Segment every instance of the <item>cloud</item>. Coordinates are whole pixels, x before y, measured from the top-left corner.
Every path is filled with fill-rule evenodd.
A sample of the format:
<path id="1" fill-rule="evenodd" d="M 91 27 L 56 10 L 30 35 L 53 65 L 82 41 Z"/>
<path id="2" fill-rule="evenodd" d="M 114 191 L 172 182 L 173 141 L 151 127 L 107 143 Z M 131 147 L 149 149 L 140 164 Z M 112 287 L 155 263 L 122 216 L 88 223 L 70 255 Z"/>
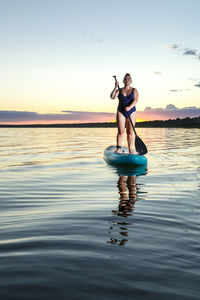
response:
<path id="1" fill-rule="evenodd" d="M 200 80 L 200 78 L 188 78 L 186 79 L 190 80 L 194 82 L 199 82 Z"/>
<path id="2" fill-rule="evenodd" d="M 176 89 L 168 90 L 171 92 L 176 92 L 185 91 L 189 91 L 191 89 L 178 89 L 180 90 Z"/>
<path id="3" fill-rule="evenodd" d="M 183 48 L 179 45 L 177 44 L 173 44 L 171 45 L 167 45 L 167 48 L 171 50 L 178 51 L 183 55 L 186 56 L 193 56 L 197 58 L 198 59 L 200 59 L 200 52 L 198 50 L 189 48 Z"/>
<path id="4" fill-rule="evenodd" d="M 64 123 L 86 123 L 109 122 L 115 120 L 115 113 L 97 112 L 75 111 L 62 111 L 56 114 L 40 114 L 35 112 L 23 111 L 0 111 L 0 124 L 34 124 L 43 123 L 47 124 L 50 123 L 55 123 L 59 124 Z M 195 107 L 191 107 L 177 108 L 174 104 L 169 104 L 164 108 L 156 108 L 146 107 L 144 111 L 137 110 L 137 119 L 148 120 L 163 120 L 180 118 L 191 117 L 196 117 L 200 116 L 200 108 Z"/>
<path id="5" fill-rule="evenodd" d="M 200 85 L 200 78 L 186 78 L 189 80 L 193 81 L 195 83 L 194 86 L 194 87 L 198 87 L 199 89 Z"/>
<path id="6" fill-rule="evenodd" d="M 57 123 L 70 123 L 77 122 L 75 123 L 88 122 L 104 122 L 105 120 L 112 121 L 115 117 L 115 113 L 96 112 L 74 111 L 62 111 L 61 113 L 53 114 L 40 114 L 35 112 L 23 111 L 0 111 L 0 123 L 7 123 L 11 122 L 18 123 L 43 123 L 45 122 L 50 123 L 48 122 Z"/>
<path id="7" fill-rule="evenodd" d="M 173 44 L 171 47 L 171 49 L 175 49 L 179 48 L 179 45 L 177 44 Z"/>
<path id="8" fill-rule="evenodd" d="M 165 109 L 166 110 L 173 110 L 178 108 L 176 106 L 172 104 L 168 104 Z"/>
<path id="9" fill-rule="evenodd" d="M 190 49 L 186 49 L 183 51 L 183 55 L 190 55 L 197 56 L 197 50 Z"/>
<path id="10" fill-rule="evenodd" d="M 137 118 L 145 120 L 163 120 L 180 118 L 191 117 L 196 117 L 200 116 L 200 106 L 199 108 L 195 107 L 189 107 L 179 108 L 172 104 L 168 104 L 165 109 L 163 108 L 156 108 L 146 107 L 144 111 L 138 111 L 137 114 Z"/>
<path id="11" fill-rule="evenodd" d="M 178 44 L 175 44 L 171 45 L 164 45 L 164 47 L 170 50 L 176 49 L 180 47 L 179 46 Z"/>
<path id="12" fill-rule="evenodd" d="M 193 86 L 200 88 L 200 82 L 196 84 Z"/>

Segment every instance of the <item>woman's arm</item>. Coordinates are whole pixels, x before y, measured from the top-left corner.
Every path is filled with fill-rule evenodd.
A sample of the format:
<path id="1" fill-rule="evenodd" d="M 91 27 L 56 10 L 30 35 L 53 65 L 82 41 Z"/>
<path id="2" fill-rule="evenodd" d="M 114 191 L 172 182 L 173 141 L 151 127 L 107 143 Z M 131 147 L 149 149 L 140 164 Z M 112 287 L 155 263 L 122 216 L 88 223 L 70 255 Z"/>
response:
<path id="1" fill-rule="evenodd" d="M 134 99 L 130 105 L 126 107 L 125 106 L 126 111 L 130 110 L 131 108 L 135 106 L 138 101 L 139 96 L 138 92 L 136 88 L 134 88 Z"/>
<path id="2" fill-rule="evenodd" d="M 115 99 L 119 94 L 119 91 L 118 86 L 119 84 L 116 80 L 115 85 L 115 87 L 111 93 L 110 96 L 111 99 Z"/>

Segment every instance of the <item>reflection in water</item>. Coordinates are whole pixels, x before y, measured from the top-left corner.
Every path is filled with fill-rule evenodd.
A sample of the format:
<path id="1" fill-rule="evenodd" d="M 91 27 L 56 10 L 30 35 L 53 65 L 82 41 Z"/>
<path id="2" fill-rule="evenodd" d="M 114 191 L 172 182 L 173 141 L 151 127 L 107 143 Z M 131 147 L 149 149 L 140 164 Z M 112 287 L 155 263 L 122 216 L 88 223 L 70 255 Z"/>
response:
<path id="1" fill-rule="evenodd" d="M 136 174 L 139 175 L 138 170 L 139 169 L 126 172 L 118 169 L 118 175 L 119 177 L 117 183 L 118 190 L 120 195 L 119 200 L 118 209 L 112 211 L 114 216 L 117 217 L 113 220 L 109 229 L 109 234 L 111 235 L 110 240 L 106 242 L 114 245 L 124 246 L 128 240 L 128 226 L 133 225 L 133 223 L 127 221 L 128 217 L 133 216 L 136 201 L 138 200 L 138 194 L 142 191 L 139 192 L 139 188 L 136 182 Z M 140 174 L 142 175 L 146 174 L 146 171 L 143 169 Z M 115 234 L 121 237 L 115 238 L 114 236 Z M 117 233 L 114 232 L 117 228 Z"/>
<path id="2" fill-rule="evenodd" d="M 136 180 L 136 176 L 127 176 L 129 177 L 124 176 L 120 176 L 117 185 L 119 189 L 120 199 L 119 205 L 118 207 L 118 211 L 115 211 L 115 215 L 116 214 L 125 218 L 127 218 L 129 214 L 129 213 L 133 212 L 133 208 L 136 200 L 137 200 L 137 191 Z"/>

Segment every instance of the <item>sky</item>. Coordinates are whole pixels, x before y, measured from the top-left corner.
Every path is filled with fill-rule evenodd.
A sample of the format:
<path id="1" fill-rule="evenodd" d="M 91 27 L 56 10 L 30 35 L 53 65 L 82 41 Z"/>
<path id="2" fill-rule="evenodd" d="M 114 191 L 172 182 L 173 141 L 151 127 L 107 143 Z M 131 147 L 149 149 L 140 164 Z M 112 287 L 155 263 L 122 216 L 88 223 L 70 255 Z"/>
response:
<path id="1" fill-rule="evenodd" d="M 199 16 L 200 6 L 200 0 L 162 0 L 79 0 L 75 1 L 61 0 L 0 0 L 0 39 L 1 43 L 0 52 L 0 124 L 7 123 L 46 123 L 105 122 L 114 121 L 118 100 L 110 100 L 110 94 L 114 86 L 113 75 L 116 75 L 121 87 L 123 86 L 123 78 L 126 72 L 131 73 L 133 80 L 132 86 L 138 89 L 139 99 L 136 107 L 138 121 L 145 120 L 191 117 L 200 116 L 200 40 L 199 36 L 200 20 Z"/>

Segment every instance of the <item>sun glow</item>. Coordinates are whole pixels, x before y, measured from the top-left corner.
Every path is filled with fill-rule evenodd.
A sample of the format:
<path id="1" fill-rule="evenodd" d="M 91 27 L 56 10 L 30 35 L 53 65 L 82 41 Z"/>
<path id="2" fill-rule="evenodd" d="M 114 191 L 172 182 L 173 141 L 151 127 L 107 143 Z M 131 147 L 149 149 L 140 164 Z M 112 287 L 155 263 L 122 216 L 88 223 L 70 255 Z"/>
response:
<path id="1" fill-rule="evenodd" d="M 136 121 L 137 123 L 141 122 L 145 122 L 147 120 L 141 119 L 137 119 Z"/>

